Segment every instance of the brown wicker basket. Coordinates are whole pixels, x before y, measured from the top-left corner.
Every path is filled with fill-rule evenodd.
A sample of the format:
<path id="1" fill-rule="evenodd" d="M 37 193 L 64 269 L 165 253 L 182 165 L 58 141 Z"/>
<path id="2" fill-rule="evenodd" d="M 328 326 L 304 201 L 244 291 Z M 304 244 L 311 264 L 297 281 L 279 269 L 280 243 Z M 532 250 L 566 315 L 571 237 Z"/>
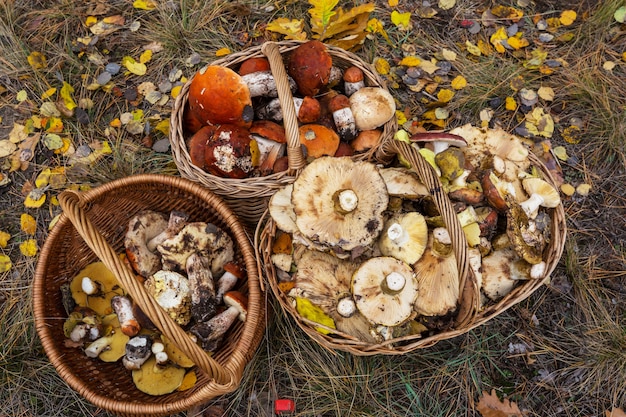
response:
<path id="1" fill-rule="evenodd" d="M 59 199 L 64 211 L 43 246 L 36 269 L 33 287 L 33 299 L 35 324 L 45 352 L 61 377 L 75 390 L 93 404 L 117 414 L 131 416 L 163 416 L 182 411 L 238 389 L 245 367 L 254 354 L 264 334 L 265 322 L 256 260 L 247 234 L 235 215 L 219 197 L 197 184 L 178 177 L 146 174 L 117 180 L 93 189 L 83 194 L 69 191 L 62 192 Z M 117 254 L 123 251 L 126 230 L 130 217 L 145 209 L 166 212 L 179 210 L 189 214 L 190 220 L 212 222 L 230 234 L 235 244 L 236 259 L 246 266 L 247 278 L 238 289 L 248 295 L 249 305 L 247 320 L 234 325 L 221 348 L 210 357 L 167 315 L 134 277 L 133 272 L 122 262 Z M 63 324 L 67 315 L 62 304 L 61 285 L 70 281 L 84 266 L 100 259 L 116 276 L 128 293 L 161 331 L 178 345 L 196 364 L 198 379 L 193 388 L 161 396 L 151 396 L 140 391 L 135 387 L 130 374 L 120 363 L 108 363 L 86 357 L 79 349 L 65 346 Z"/>
<path id="2" fill-rule="evenodd" d="M 427 337 L 416 335 L 399 337 L 376 344 L 366 343 L 348 335 L 344 337 L 336 330 L 328 329 L 335 333 L 323 334 L 314 328 L 325 327 L 301 317 L 285 292 L 279 288 L 276 270 L 271 259 L 272 249 L 277 230 L 276 224 L 266 212 L 257 228 L 255 238 L 255 248 L 260 271 L 269 285 L 284 311 L 294 318 L 299 327 L 322 346 L 332 351 L 339 350 L 362 356 L 381 354 L 388 355 L 398 355 L 429 347 L 440 341 L 461 335 L 495 317 L 514 305 L 525 299 L 546 282 L 561 257 L 566 237 L 566 227 L 564 211 L 562 205 L 550 210 L 551 224 L 551 240 L 543 255 L 546 264 L 545 279 L 529 280 L 520 285 L 499 301 L 480 309 L 480 292 L 474 274 L 469 266 L 466 238 L 448 196 L 443 190 L 440 180 L 432 168 L 413 147 L 406 143 L 394 140 L 385 143 L 381 151 L 391 155 L 401 155 L 409 162 L 422 181 L 430 191 L 433 201 L 441 214 L 452 241 L 460 278 L 459 304 L 452 328 Z M 553 185 L 554 181 L 549 172 L 537 157 L 530 153 L 529 158 L 531 163 L 540 169 L 545 179 Z"/>
<path id="3" fill-rule="evenodd" d="M 283 122 L 287 138 L 287 152 L 289 159 L 289 170 L 265 176 L 240 179 L 231 179 L 214 176 L 193 165 L 185 141 L 183 116 L 188 99 L 189 87 L 193 77 L 185 84 L 175 102 L 171 117 L 170 140 L 173 157 L 178 169 L 182 176 L 204 185 L 223 198 L 243 220 L 255 225 L 265 210 L 269 198 L 278 188 L 293 181 L 298 170 L 304 166 L 305 162 L 299 140 L 298 123 L 287 78 L 283 57 L 300 45 L 303 41 L 284 41 L 280 42 L 269 42 L 235 53 L 210 63 L 235 69 L 248 58 L 266 56 L 270 62 L 271 70 L 277 82 L 278 91 L 283 113 Z M 369 86 L 384 87 L 385 83 L 369 63 L 365 62 L 356 55 L 335 46 L 326 45 L 333 60 L 333 65 L 343 69 L 356 65 L 363 71 L 365 84 Z M 393 138 L 398 126 L 395 117 L 384 125 L 380 143 Z M 365 153 L 354 156 L 357 159 L 372 159 L 379 147 L 375 147 Z"/>

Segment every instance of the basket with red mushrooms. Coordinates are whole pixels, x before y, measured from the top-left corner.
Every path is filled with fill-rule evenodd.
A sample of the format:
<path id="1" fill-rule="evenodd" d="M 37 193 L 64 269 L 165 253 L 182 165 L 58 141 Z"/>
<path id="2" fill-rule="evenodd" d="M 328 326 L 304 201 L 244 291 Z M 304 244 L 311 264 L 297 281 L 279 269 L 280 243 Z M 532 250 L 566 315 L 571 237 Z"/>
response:
<path id="1" fill-rule="evenodd" d="M 405 336 L 434 334 L 454 326 L 454 313 L 458 310 L 460 278 L 450 236 L 427 188 L 406 164 L 386 167 L 347 158 L 321 157 L 307 165 L 293 183 L 280 189 L 269 201 L 269 213 L 277 228 L 270 252 L 278 290 L 282 299 L 293 306 L 300 316 L 318 324 L 317 331 L 367 343 L 378 343 Z M 542 254 L 551 241 L 551 210 L 560 204 L 559 194 L 530 162 L 528 149 L 518 138 L 501 130 L 481 129 L 467 125 L 446 133 L 421 133 L 410 138 L 413 145 L 432 164 L 454 208 L 467 240 L 470 265 L 479 284 L 481 309 L 496 303 L 516 286 L 527 280 L 543 280 L 548 272 Z"/>
<path id="2" fill-rule="evenodd" d="M 138 213 L 130 219 L 124 241 L 125 251 L 120 256 L 127 262 L 147 291 L 176 323 L 207 352 L 215 352 L 223 343 L 229 330 L 239 321 L 245 321 L 247 313 L 247 297 L 237 290 L 246 273 L 236 261 L 233 240 L 224 230 L 211 223 L 190 221 L 185 213 L 173 210 L 168 216 L 164 213 L 147 210 Z M 161 395 L 190 388 L 195 384 L 196 377 L 192 360 L 154 326 L 102 262 L 95 262 L 88 265 L 75 276 L 65 290 L 64 303 L 69 316 L 64 325 L 64 331 L 68 344 L 82 349 L 86 356 L 108 362 L 117 362 L 132 373 L 133 380 L 138 389 L 150 395 Z"/>
<path id="3" fill-rule="evenodd" d="M 208 65 L 196 73 L 191 81 L 183 119 L 187 146 L 192 164 L 212 175 L 236 179 L 263 176 L 287 169 L 287 140 L 283 126 L 283 114 L 275 80 L 267 59 L 263 57 L 254 57 L 244 61 L 235 69 L 217 65 Z M 333 64 L 333 57 L 322 42 L 311 40 L 301 44 L 287 55 L 285 67 L 299 126 L 299 138 L 304 155 L 308 161 L 322 156 L 345 156 L 364 152 L 378 145 L 382 134 L 382 126 L 395 116 L 396 104 L 390 93 L 385 88 L 366 86 L 363 71 L 355 65 L 344 70 Z"/>

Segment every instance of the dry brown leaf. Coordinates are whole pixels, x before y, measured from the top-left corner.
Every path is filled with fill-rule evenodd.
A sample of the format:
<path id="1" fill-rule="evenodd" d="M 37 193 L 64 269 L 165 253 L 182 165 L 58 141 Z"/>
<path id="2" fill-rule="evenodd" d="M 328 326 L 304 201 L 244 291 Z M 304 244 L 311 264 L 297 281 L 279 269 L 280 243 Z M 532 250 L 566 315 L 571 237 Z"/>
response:
<path id="1" fill-rule="evenodd" d="M 494 388 L 489 395 L 485 390 L 476 407 L 477 411 L 479 411 L 482 417 L 523 417 L 523 413 L 522 413 L 515 402 L 511 402 L 507 399 L 503 400 L 499 399 Z"/>
<path id="2" fill-rule="evenodd" d="M 605 417 L 626 417 L 626 412 L 625 412 L 620 408 L 615 408 L 615 407 L 610 411 L 605 411 Z"/>

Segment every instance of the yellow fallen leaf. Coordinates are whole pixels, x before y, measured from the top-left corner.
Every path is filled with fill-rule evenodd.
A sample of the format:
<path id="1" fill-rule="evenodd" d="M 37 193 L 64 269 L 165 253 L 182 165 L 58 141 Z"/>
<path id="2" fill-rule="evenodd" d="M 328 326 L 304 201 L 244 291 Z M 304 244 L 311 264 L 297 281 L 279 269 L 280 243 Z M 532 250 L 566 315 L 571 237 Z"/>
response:
<path id="1" fill-rule="evenodd" d="M 14 153 L 17 149 L 18 148 L 16 144 L 8 140 L 0 140 L 0 158 L 2 158 L 10 155 Z"/>
<path id="2" fill-rule="evenodd" d="M 456 5 L 456 0 L 439 0 L 438 5 L 438 7 L 442 9 L 443 10 L 448 10 L 452 8 Z"/>
<path id="3" fill-rule="evenodd" d="M 448 61 L 455 61 L 457 56 L 456 52 L 446 48 L 443 48 L 441 52 L 442 58 Z"/>
<path id="4" fill-rule="evenodd" d="M 0 231 L 0 248 L 6 248 L 7 245 L 9 240 L 10 240 L 11 236 L 8 232 L 2 231 Z"/>
<path id="5" fill-rule="evenodd" d="M 481 52 L 483 56 L 489 56 L 493 53 L 493 49 L 491 47 L 489 43 L 482 39 L 477 40 L 477 45 Z"/>
<path id="6" fill-rule="evenodd" d="M 615 68 L 616 64 L 615 62 L 611 61 L 605 61 L 602 66 L 604 70 L 608 71 L 612 71 Z"/>
<path id="7" fill-rule="evenodd" d="M 404 112 L 400 110 L 396 110 L 396 119 L 399 126 L 401 126 L 405 123 L 406 123 L 408 119 L 407 118 Z"/>
<path id="8" fill-rule="evenodd" d="M 421 59 L 415 56 L 407 56 L 402 59 L 398 64 L 398 65 L 403 66 L 413 67 L 418 66 L 422 63 Z"/>
<path id="9" fill-rule="evenodd" d="M 28 137 L 28 134 L 25 129 L 25 126 L 18 123 L 14 123 L 11 131 L 9 134 L 8 141 L 15 144 L 20 142 L 24 140 Z"/>
<path id="10" fill-rule="evenodd" d="M 562 131 L 561 135 L 566 142 L 572 144 L 579 144 L 582 138 L 582 133 L 581 129 L 577 126 L 572 125 L 566 128 Z"/>
<path id="11" fill-rule="evenodd" d="M 133 7 L 137 9 L 146 10 L 154 10 L 157 6 L 155 2 L 151 0 L 135 0 L 133 3 Z"/>
<path id="12" fill-rule="evenodd" d="M 555 95 L 554 91 L 551 87 L 543 86 L 539 88 L 537 92 L 538 96 L 544 100 L 549 101 L 553 101 Z"/>
<path id="13" fill-rule="evenodd" d="M 150 61 L 152 58 L 153 53 L 152 50 L 148 49 L 149 50 L 146 50 L 140 55 L 139 62 L 143 64 L 144 64 Z"/>
<path id="14" fill-rule="evenodd" d="M 30 235 L 34 235 L 36 232 L 37 227 L 37 223 L 34 217 L 31 215 L 27 213 L 23 213 L 20 217 L 20 222 L 21 230 Z"/>
<path id="15" fill-rule="evenodd" d="M 0 254 L 0 273 L 6 272 L 10 270 L 12 267 L 12 263 L 9 257 L 10 256 L 8 256 L 4 254 Z"/>
<path id="16" fill-rule="evenodd" d="M 403 28 L 408 29 L 410 24 L 411 14 L 410 12 L 401 13 L 395 10 L 390 15 L 392 23 L 400 28 Z"/>
<path id="17" fill-rule="evenodd" d="M 170 124 L 170 120 L 169 118 L 158 122 L 154 129 L 162 133 L 166 136 L 170 135 L 169 134 Z"/>
<path id="18" fill-rule="evenodd" d="M 315 305 L 308 299 L 300 297 L 296 297 L 296 309 L 300 316 L 313 322 L 318 323 L 330 328 L 336 328 L 335 325 L 334 320 L 323 311 L 319 306 Z M 315 329 L 322 334 L 329 334 L 330 331 L 320 327 L 316 327 Z"/>
<path id="19" fill-rule="evenodd" d="M 20 90 L 16 95 L 16 99 L 20 104 L 28 99 L 28 93 L 24 90 Z"/>
<path id="20" fill-rule="evenodd" d="M 462 75 L 458 75 L 451 81 L 451 85 L 453 89 L 458 90 L 465 88 L 467 85 L 467 81 Z"/>
<path id="21" fill-rule="evenodd" d="M 34 239 L 28 239 L 20 244 L 19 247 L 20 251 L 23 255 L 29 257 L 33 257 L 37 255 L 38 249 L 37 241 Z"/>
<path id="22" fill-rule="evenodd" d="M 57 154 L 62 155 L 66 155 L 70 149 L 73 149 L 72 144 L 72 143 L 69 137 L 63 137 L 61 138 L 62 144 L 62 146 L 54 150 L 54 153 Z"/>
<path id="23" fill-rule="evenodd" d="M 374 61 L 374 66 L 377 72 L 382 75 L 386 75 L 389 74 L 390 70 L 390 65 L 388 61 L 383 58 L 376 58 Z"/>
<path id="24" fill-rule="evenodd" d="M 182 90 L 182 86 L 180 85 L 178 85 L 173 87 L 170 93 L 172 98 L 175 99 L 177 98 L 181 91 Z"/>
<path id="25" fill-rule="evenodd" d="M 57 90 L 56 88 L 51 88 L 42 94 L 41 99 L 44 100 L 48 99 L 49 98 L 55 94 Z"/>
<path id="26" fill-rule="evenodd" d="M 508 39 L 507 33 L 506 32 L 506 28 L 502 27 L 501 26 L 498 30 L 491 35 L 490 40 L 491 44 L 495 47 L 496 51 L 500 53 L 504 53 L 505 52 L 505 48 L 502 44 L 503 41 Z"/>
<path id="27" fill-rule="evenodd" d="M 518 50 L 529 45 L 529 43 L 527 39 L 523 38 L 518 38 L 517 36 L 513 36 L 508 38 L 507 42 L 513 49 Z"/>
<path id="28" fill-rule="evenodd" d="M 439 101 L 443 103 L 447 103 L 453 98 L 455 94 L 454 91 L 447 89 L 442 89 L 438 92 L 437 96 L 438 100 Z"/>
<path id="29" fill-rule="evenodd" d="M 523 414 L 517 405 L 517 404 L 507 399 L 503 400 L 499 399 L 494 388 L 490 395 L 484 390 L 481 397 L 476 405 L 476 410 L 478 410 L 483 417 L 523 417 Z"/>
<path id="30" fill-rule="evenodd" d="M 282 17 L 276 19 L 271 22 L 266 26 L 266 30 L 267 30 L 284 35 L 286 40 L 305 40 L 307 35 L 307 34 L 303 32 L 304 26 L 304 19 L 290 19 Z"/>
<path id="31" fill-rule="evenodd" d="M 538 136 L 542 136 L 547 138 L 552 137 L 554 130 L 554 122 L 550 114 L 546 114 L 542 107 L 537 107 L 531 112 L 526 114 L 525 117 L 526 119 L 525 126 L 529 132 L 533 134 Z"/>
<path id="32" fill-rule="evenodd" d="M 52 229 L 57 223 L 60 217 L 61 213 L 60 213 L 53 217 L 48 225 L 48 231 L 51 231 Z"/>
<path id="33" fill-rule="evenodd" d="M 38 208 L 42 206 L 46 200 L 46 195 L 44 191 L 40 189 L 35 189 L 29 193 L 24 202 L 25 207 L 30 208 Z"/>
<path id="34" fill-rule="evenodd" d="M 216 56 L 219 57 L 225 56 L 231 53 L 231 51 L 229 48 L 225 47 L 217 50 L 215 53 Z"/>
<path id="35" fill-rule="evenodd" d="M 388 5 L 391 7 L 396 7 L 398 5 L 399 1 L 400 0 L 388 0 Z"/>
<path id="36" fill-rule="evenodd" d="M 124 56 L 122 59 L 122 65 L 129 70 L 133 74 L 141 76 L 146 74 L 147 70 L 146 65 L 140 62 L 135 61 L 135 59 L 129 56 Z"/>
<path id="37" fill-rule="evenodd" d="M 42 69 L 47 67 L 47 60 L 45 56 L 39 52 L 35 51 L 33 51 L 27 58 L 27 60 L 30 66 L 35 70 L 37 70 Z"/>
<path id="38" fill-rule="evenodd" d="M 565 26 L 568 26 L 572 24 L 576 20 L 577 14 L 574 10 L 566 10 L 561 13 L 561 14 L 559 18 L 560 23 Z"/>
<path id="39" fill-rule="evenodd" d="M 467 40 L 465 44 L 467 51 L 471 54 L 476 56 L 480 56 L 481 55 L 481 51 L 479 47 L 468 40 Z"/>
<path id="40" fill-rule="evenodd" d="M 435 62 L 425 60 L 420 63 L 419 67 L 423 70 L 429 74 L 433 74 L 435 72 L 439 69 Z"/>
<path id="41" fill-rule="evenodd" d="M 109 122 L 109 126 L 113 127 L 118 128 L 122 126 L 121 120 L 119 118 L 115 118 Z"/>
<path id="42" fill-rule="evenodd" d="M 43 125 L 44 126 L 42 126 L 47 133 L 59 133 L 63 132 L 64 127 L 63 122 L 60 117 L 49 117 L 43 120 L 42 119 Z"/>
<path id="43" fill-rule="evenodd" d="M 515 111 L 517 108 L 517 103 L 514 97 L 508 96 L 505 100 L 505 106 L 506 110 L 513 111 Z"/>
<path id="44" fill-rule="evenodd" d="M 60 95 L 66 108 L 71 111 L 77 107 L 77 105 L 72 96 L 73 91 L 74 93 L 74 88 L 68 83 L 63 81 L 63 85 L 60 91 Z"/>
<path id="45" fill-rule="evenodd" d="M 98 19 L 94 16 L 88 16 L 85 20 L 85 25 L 86 27 L 90 27 L 97 23 Z M 88 44 L 89 42 L 85 43 Z"/>
<path id="46" fill-rule="evenodd" d="M 383 23 L 378 20 L 379 19 L 373 18 L 367 22 L 366 29 L 366 31 L 370 33 L 378 33 L 383 36 L 383 37 L 387 42 L 391 42 L 389 37 L 387 33 L 384 29 Z"/>

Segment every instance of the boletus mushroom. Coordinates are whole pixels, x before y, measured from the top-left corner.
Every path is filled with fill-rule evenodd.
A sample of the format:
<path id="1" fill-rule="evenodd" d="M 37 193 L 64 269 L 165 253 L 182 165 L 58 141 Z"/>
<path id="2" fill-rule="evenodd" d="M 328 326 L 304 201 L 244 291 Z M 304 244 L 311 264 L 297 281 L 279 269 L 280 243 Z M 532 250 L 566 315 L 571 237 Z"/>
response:
<path id="1" fill-rule="evenodd" d="M 317 40 L 309 40 L 295 48 L 290 55 L 287 67 L 287 73 L 295 80 L 299 92 L 304 96 L 316 96 L 328 83 L 330 78 L 332 66 L 332 57 L 323 43 Z"/>

